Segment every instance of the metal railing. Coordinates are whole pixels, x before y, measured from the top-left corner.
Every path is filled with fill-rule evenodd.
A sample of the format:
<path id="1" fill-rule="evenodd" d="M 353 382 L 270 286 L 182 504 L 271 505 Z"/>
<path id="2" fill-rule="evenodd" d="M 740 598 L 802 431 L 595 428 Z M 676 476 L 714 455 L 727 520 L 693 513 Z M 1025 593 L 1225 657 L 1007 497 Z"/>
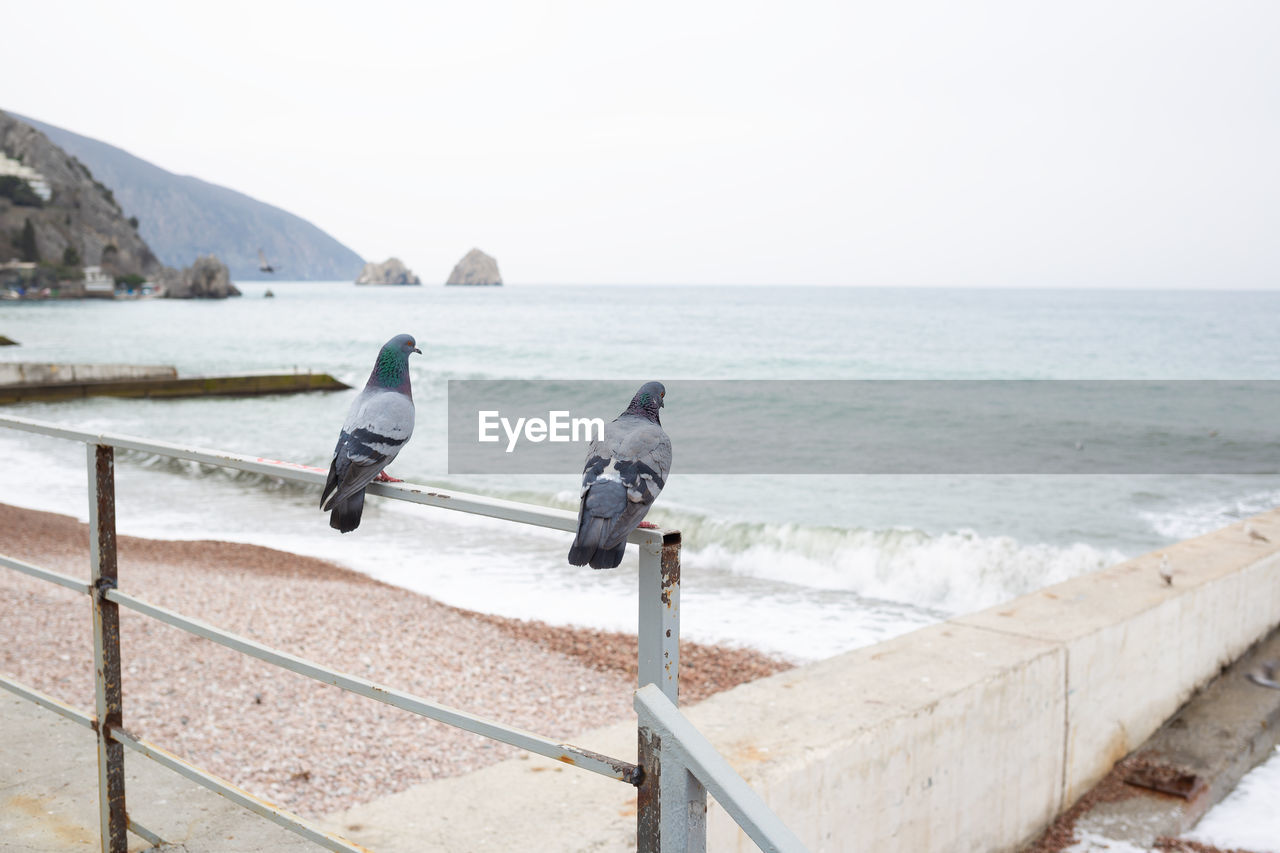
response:
<path id="1" fill-rule="evenodd" d="M 634 702 L 638 715 L 638 764 L 632 764 L 471 714 L 319 665 L 148 602 L 119 589 L 116 553 L 114 450 L 124 449 L 261 474 L 293 482 L 323 486 L 326 471 L 280 461 L 188 447 L 120 435 L 90 433 L 34 420 L 0 417 L 0 427 L 85 443 L 88 469 L 91 578 L 89 583 L 2 555 L 0 566 L 88 595 L 92 601 L 95 672 L 95 714 L 91 716 L 51 696 L 0 675 L 0 687 L 93 730 L 97 739 L 101 836 L 103 853 L 126 851 L 128 831 L 155 845 L 163 842 L 159 836 L 131 818 L 125 805 L 124 749 L 135 751 L 324 848 L 345 853 L 365 849 L 238 787 L 124 729 L 118 610 L 120 606 L 271 664 L 387 704 L 638 787 L 637 844 L 639 853 L 705 852 L 707 789 L 763 851 L 803 851 L 801 844 L 678 710 L 679 656 L 680 532 L 638 528 L 628 539 L 639 548 L 639 686 Z M 371 494 L 435 507 L 572 532 L 576 529 L 576 515 L 561 510 L 402 483 L 374 483 L 367 488 Z"/>

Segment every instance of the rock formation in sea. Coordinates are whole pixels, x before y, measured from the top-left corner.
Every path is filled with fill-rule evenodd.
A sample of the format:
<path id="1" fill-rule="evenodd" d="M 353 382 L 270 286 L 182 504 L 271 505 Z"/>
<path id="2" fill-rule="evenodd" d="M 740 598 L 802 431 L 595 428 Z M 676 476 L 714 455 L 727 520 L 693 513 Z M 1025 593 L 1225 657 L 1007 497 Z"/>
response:
<path id="1" fill-rule="evenodd" d="M 167 298 L 197 298 L 214 299 L 242 295 L 230 280 L 228 267 L 212 255 L 198 257 L 192 266 L 179 271 L 166 267 L 160 277 L 160 283 L 164 286 Z"/>
<path id="2" fill-rule="evenodd" d="M 478 286 L 501 286 L 502 281 L 496 260 L 477 248 L 473 248 L 456 264 L 445 285 Z"/>
<path id="3" fill-rule="evenodd" d="M 393 257 L 382 263 L 367 262 L 355 282 L 358 285 L 372 284 L 377 285 L 420 285 L 421 281 L 419 277 L 406 267 L 398 258 Z"/>

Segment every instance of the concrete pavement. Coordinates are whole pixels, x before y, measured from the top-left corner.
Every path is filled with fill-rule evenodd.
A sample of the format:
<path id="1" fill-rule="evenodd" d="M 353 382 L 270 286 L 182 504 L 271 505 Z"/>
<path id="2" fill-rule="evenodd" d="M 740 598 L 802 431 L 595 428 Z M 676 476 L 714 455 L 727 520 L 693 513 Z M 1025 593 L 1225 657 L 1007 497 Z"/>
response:
<path id="1" fill-rule="evenodd" d="M 6 692 L 0 692 L 0 852 L 14 853 L 62 853 L 100 850 L 96 745 L 92 731 Z M 226 853 L 314 851 L 317 847 L 138 755 L 126 753 L 126 800 L 130 816 L 168 842 L 162 849 L 174 853 Z M 131 834 L 129 852 L 153 849 L 149 843 Z"/>

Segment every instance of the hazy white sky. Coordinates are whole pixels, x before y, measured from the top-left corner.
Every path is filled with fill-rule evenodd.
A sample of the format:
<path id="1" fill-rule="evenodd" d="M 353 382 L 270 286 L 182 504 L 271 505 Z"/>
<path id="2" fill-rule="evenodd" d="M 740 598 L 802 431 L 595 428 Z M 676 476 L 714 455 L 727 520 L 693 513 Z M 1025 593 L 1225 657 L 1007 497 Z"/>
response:
<path id="1" fill-rule="evenodd" d="M 1264 287 L 1280 284 L 1280 7 L 1276 2 L 799 2 L 416 2 L 133 2 L 125 3 L 6 3 L 5 67 L 0 106 L 115 144 L 162 167 L 234 188 L 307 218 L 370 260 L 397 254 L 428 281 L 441 280 L 472 245 L 495 255 L 508 282 L 789 283 L 900 285 Z"/>

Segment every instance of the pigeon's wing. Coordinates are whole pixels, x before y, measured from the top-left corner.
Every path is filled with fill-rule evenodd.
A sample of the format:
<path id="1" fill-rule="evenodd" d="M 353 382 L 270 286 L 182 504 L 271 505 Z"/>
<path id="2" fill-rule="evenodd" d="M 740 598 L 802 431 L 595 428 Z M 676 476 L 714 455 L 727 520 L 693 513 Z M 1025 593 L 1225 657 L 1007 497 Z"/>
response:
<path id="1" fill-rule="evenodd" d="M 571 565 L 590 565 L 597 569 L 613 568 L 620 564 L 626 545 L 627 536 L 642 520 L 663 487 L 671 464 L 671 443 L 660 426 L 644 419 L 624 414 L 607 426 L 603 437 L 590 445 L 584 470 L 577 534 L 568 556 Z"/>
<path id="2" fill-rule="evenodd" d="M 663 488 L 671 466 L 671 442 L 661 426 L 642 419 L 634 419 L 634 423 L 625 424 L 611 436 L 606 434 L 606 443 L 610 452 L 610 462 L 600 474 L 600 478 L 617 479 L 625 489 L 627 500 L 621 511 L 612 521 L 602 543 L 604 548 L 612 548 L 623 542 L 629 534 L 643 519 Z"/>
<path id="3" fill-rule="evenodd" d="M 667 482 L 667 475 L 671 469 L 671 440 L 660 426 L 647 420 L 624 414 L 605 429 L 604 438 L 591 444 L 582 478 L 582 503 L 579 515 L 581 520 L 588 507 L 588 495 L 593 485 L 611 482 L 620 484 L 626 492 L 626 501 L 599 502 L 611 510 L 607 524 L 600 534 L 600 548 L 615 548 L 640 524 Z"/>
<path id="4" fill-rule="evenodd" d="M 414 408 L 411 398 L 396 391 L 371 392 L 365 391 L 353 404 L 335 450 L 322 501 L 322 509 L 327 509 L 364 489 L 395 457 L 411 436 L 414 424 Z"/>

